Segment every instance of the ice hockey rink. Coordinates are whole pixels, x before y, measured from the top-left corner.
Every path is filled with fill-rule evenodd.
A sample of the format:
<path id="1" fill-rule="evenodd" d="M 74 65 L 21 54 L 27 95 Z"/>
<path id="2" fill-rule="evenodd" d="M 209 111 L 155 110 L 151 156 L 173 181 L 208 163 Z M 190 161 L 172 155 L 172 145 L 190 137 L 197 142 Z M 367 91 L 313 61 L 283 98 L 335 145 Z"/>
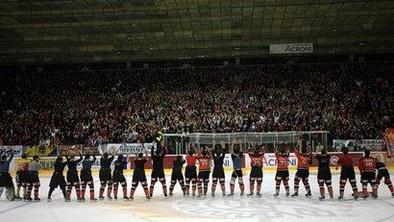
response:
<path id="1" fill-rule="evenodd" d="M 179 184 L 176 185 L 174 198 L 163 198 L 160 182 L 156 184 L 154 196 L 149 202 L 145 200 L 142 188 L 138 186 L 134 201 L 114 200 L 106 200 L 94 202 L 87 201 L 83 203 L 78 203 L 73 190 L 71 203 L 65 203 L 61 193 L 60 189 L 55 190 L 51 202 L 46 202 L 49 180 L 49 174 L 41 177 L 41 184 L 40 195 L 42 199 L 40 202 L 7 202 L 3 194 L 0 201 L 0 222 L 28 221 L 30 222 L 55 221 L 61 222 L 74 220 L 79 221 L 165 221 L 174 222 L 180 221 L 185 222 L 199 221 L 214 222 L 223 221 L 353 221 L 379 222 L 394 221 L 394 199 L 389 192 L 387 186 L 382 183 L 379 188 L 379 198 L 355 201 L 351 197 L 350 184 L 347 184 L 344 201 L 338 201 L 338 174 L 333 174 L 333 183 L 335 199 L 318 200 L 319 192 L 315 174 L 310 175 L 310 181 L 312 189 L 312 198 L 303 197 L 304 190 L 302 184 L 300 190 L 300 196 L 287 198 L 284 195 L 283 185 L 281 189 L 281 196 L 277 198 L 273 196 L 275 187 L 273 171 L 264 174 L 262 198 L 240 197 L 237 185 L 235 197 L 221 197 L 220 186 L 217 186 L 216 197 L 212 198 L 209 192 L 207 197 L 199 199 L 183 198 Z M 249 192 L 248 176 L 244 176 L 245 192 Z M 229 180 L 230 172 L 227 172 L 226 190 L 229 191 Z M 131 173 L 128 171 L 128 193 L 130 188 Z M 98 194 L 99 182 L 95 181 L 96 197 Z M 293 175 L 290 179 L 291 193 L 293 189 Z M 391 171 L 391 178 L 394 182 L 394 176 Z M 361 189 L 358 176 L 358 188 Z M 120 188 L 119 196 L 122 196 Z M 169 176 L 166 183 L 169 183 Z M 88 197 L 88 191 L 85 196 Z"/>

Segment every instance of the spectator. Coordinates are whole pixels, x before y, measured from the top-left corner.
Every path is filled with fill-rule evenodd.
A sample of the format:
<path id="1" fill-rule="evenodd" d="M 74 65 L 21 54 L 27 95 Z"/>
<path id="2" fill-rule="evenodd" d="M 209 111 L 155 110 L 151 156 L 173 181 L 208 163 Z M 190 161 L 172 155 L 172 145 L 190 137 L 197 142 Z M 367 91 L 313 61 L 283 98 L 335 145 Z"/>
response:
<path id="1" fill-rule="evenodd" d="M 96 145 L 111 142 L 120 143 L 124 142 L 151 141 L 158 130 L 163 129 L 169 133 L 218 132 L 317 130 L 329 130 L 334 138 L 342 139 L 381 138 L 388 117 L 393 115 L 393 76 L 394 66 L 390 64 L 316 64 L 296 66 L 296 76 L 285 66 L 278 65 L 269 67 L 229 69 L 163 70 L 165 69 L 141 70 L 129 72 L 115 71 L 94 71 L 14 74 L 1 76 L 0 95 L 0 137 L 6 145 L 37 145 L 41 143 L 76 144 Z"/>

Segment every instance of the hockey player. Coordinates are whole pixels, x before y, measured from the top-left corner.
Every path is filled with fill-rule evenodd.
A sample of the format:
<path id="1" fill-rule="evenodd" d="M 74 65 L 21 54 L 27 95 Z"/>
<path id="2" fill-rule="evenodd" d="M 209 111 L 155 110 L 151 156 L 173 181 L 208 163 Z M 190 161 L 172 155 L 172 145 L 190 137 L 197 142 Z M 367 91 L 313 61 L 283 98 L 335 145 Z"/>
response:
<path id="1" fill-rule="evenodd" d="M 63 157 L 59 156 L 56 160 L 54 164 L 54 171 L 49 184 L 50 189 L 48 193 L 48 202 L 51 201 L 51 196 L 54 190 L 59 186 L 62 191 L 63 196 L 65 200 L 67 200 L 66 187 L 66 182 L 63 173 L 65 166 L 69 163 L 66 161 L 67 162 L 63 162 Z"/>
<path id="2" fill-rule="evenodd" d="M 302 179 L 302 181 L 307 192 L 305 196 L 310 198 L 311 194 L 311 191 L 309 183 L 309 168 L 312 162 L 312 153 L 310 148 L 302 150 L 304 152 L 300 152 L 296 146 L 295 151 L 295 152 L 297 159 L 297 171 L 294 180 L 294 194 L 291 196 L 298 196 L 299 187 L 299 183 Z"/>
<path id="3" fill-rule="evenodd" d="M 72 190 L 72 187 L 74 187 L 76 191 L 76 195 L 79 202 L 81 197 L 80 192 L 80 182 L 78 174 L 77 167 L 78 163 L 82 161 L 83 159 L 82 153 L 79 154 L 79 159 L 77 160 L 75 160 L 75 156 L 73 155 L 69 156 L 71 157 L 69 159 L 68 156 L 66 156 L 67 160 L 67 168 L 68 166 L 67 175 L 67 196 L 66 200 L 68 203 L 71 199 L 70 198 Z"/>
<path id="4" fill-rule="evenodd" d="M 190 182 L 192 185 L 192 197 L 195 197 L 196 188 L 197 180 L 197 171 L 196 167 L 197 155 L 194 154 L 194 149 L 192 148 L 191 147 L 188 151 L 188 156 L 187 154 L 186 159 L 187 165 L 185 171 L 185 177 L 186 183 L 185 188 L 186 192 L 186 196 L 189 196 L 190 192 Z"/>
<path id="5" fill-rule="evenodd" d="M 40 181 L 39 178 L 39 171 L 41 167 L 41 165 L 39 162 L 39 157 L 40 156 L 36 155 L 32 158 L 34 159 L 29 163 L 28 171 L 27 184 L 27 189 L 26 200 L 30 201 L 32 200 L 31 195 L 31 193 L 34 186 L 34 200 L 36 201 L 40 201 L 39 194 Z"/>
<path id="6" fill-rule="evenodd" d="M 161 183 L 164 196 L 167 197 L 167 191 L 166 180 L 164 172 L 163 163 L 165 156 L 167 152 L 166 148 L 164 146 L 163 147 L 161 142 L 157 142 L 157 148 L 155 152 L 152 146 L 151 151 L 151 155 L 152 163 L 153 167 L 151 175 L 150 193 L 150 197 L 153 197 L 154 187 L 157 181 L 158 178 Z"/>
<path id="7" fill-rule="evenodd" d="M 213 198 L 215 195 L 215 191 L 218 180 L 219 181 L 221 188 L 222 192 L 222 196 L 225 197 L 226 196 L 225 187 L 225 175 L 223 165 L 224 160 L 225 156 L 225 149 L 223 146 L 221 149 L 220 145 L 215 146 L 215 151 L 213 154 L 214 167 L 212 177 L 212 181 L 211 194 Z"/>
<path id="8" fill-rule="evenodd" d="M 27 185 L 28 167 L 30 160 L 27 159 L 27 155 L 26 154 L 22 154 L 21 160 L 17 161 L 16 183 L 17 184 L 16 195 L 16 200 L 22 200 L 22 198 L 20 196 L 20 192 L 21 186 L 23 189 L 23 197 L 24 201 L 26 199 L 27 189 Z"/>
<path id="9" fill-rule="evenodd" d="M 393 198 L 394 196 L 394 190 L 393 185 L 390 179 L 390 175 L 384 163 L 376 159 L 376 169 L 378 170 L 377 177 L 376 182 L 377 180 L 377 190 L 380 183 L 381 179 L 384 178 L 384 182 L 388 187 L 392 195 Z"/>
<path id="10" fill-rule="evenodd" d="M 198 180 L 197 184 L 198 190 L 198 196 L 196 197 L 202 197 L 202 195 L 206 196 L 207 195 L 209 179 L 210 175 L 211 167 L 211 157 L 207 148 L 205 146 L 201 151 L 197 158 L 199 165 Z"/>
<path id="11" fill-rule="evenodd" d="M 121 184 L 123 192 L 123 198 L 124 200 L 128 200 L 129 199 L 127 195 L 127 183 L 123 173 L 124 168 L 127 166 L 127 162 L 123 160 L 123 155 L 121 154 L 119 154 L 117 159 L 114 164 L 113 178 L 114 194 L 114 199 L 118 199 L 117 194 L 118 196 L 118 189 L 119 183 Z"/>
<path id="12" fill-rule="evenodd" d="M 109 158 L 108 153 L 104 153 L 101 159 L 100 160 L 100 172 L 99 170 L 100 188 L 99 199 L 102 200 L 104 199 L 104 195 L 105 187 L 108 186 L 107 189 L 107 199 L 111 200 L 112 199 L 111 195 L 112 191 L 112 186 L 113 180 L 112 182 L 111 167 L 110 169 L 111 164 L 114 159 L 114 156 L 110 157 Z"/>
<path id="13" fill-rule="evenodd" d="M 95 163 L 96 159 L 96 158 L 93 154 L 93 158 L 92 160 L 90 154 L 86 154 L 85 157 L 85 158 L 82 162 L 82 167 L 80 175 L 81 183 L 81 201 L 85 201 L 85 192 L 87 184 L 89 186 L 90 196 L 90 200 L 92 201 L 96 201 L 97 199 L 95 198 L 94 191 L 94 181 L 92 175 L 91 168 L 94 163 Z"/>
<path id="14" fill-rule="evenodd" d="M 277 162 L 277 170 L 275 178 L 276 182 L 276 192 L 273 196 L 279 196 L 280 186 L 280 185 L 282 181 L 286 191 L 286 195 L 287 197 L 290 195 L 289 190 L 288 179 L 289 181 L 289 173 L 288 169 L 289 159 L 289 149 L 286 145 L 286 147 L 282 148 L 280 154 L 276 148 L 275 149 L 275 154 Z"/>
<path id="15" fill-rule="evenodd" d="M 0 198 L 5 188 L 6 190 L 6 198 L 10 201 L 14 201 L 15 197 L 14 190 L 14 186 L 11 175 L 10 176 L 9 170 L 10 162 L 11 162 L 13 158 L 13 154 L 12 151 L 8 159 L 7 158 L 6 154 L 2 154 L 0 157 Z"/>
<path id="16" fill-rule="evenodd" d="M 372 198 L 377 198 L 376 176 L 376 162 L 374 158 L 370 156 L 370 151 L 365 149 L 364 153 L 364 157 L 360 158 L 358 165 L 359 171 L 360 169 L 362 187 L 363 197 L 364 199 L 368 197 L 367 187 L 368 183 L 371 185 L 372 189 Z"/>
<path id="17" fill-rule="evenodd" d="M 243 181 L 242 164 L 243 153 L 239 151 L 241 150 L 240 149 L 238 146 L 234 148 L 234 152 L 231 156 L 233 163 L 233 171 L 231 176 L 230 187 L 230 194 L 227 195 L 230 196 L 234 196 L 235 181 L 238 177 L 238 182 L 240 190 L 241 191 L 240 196 L 243 196 L 244 194 L 244 185 Z"/>
<path id="18" fill-rule="evenodd" d="M 343 154 L 339 159 L 336 168 L 337 171 L 339 165 L 341 165 L 340 186 L 340 193 L 339 200 L 343 200 L 344 191 L 347 180 L 349 179 L 351 185 L 353 190 L 353 194 L 354 199 L 358 199 L 358 191 L 356 183 L 355 174 L 352 157 L 348 154 L 348 150 L 347 148 L 343 148 Z"/>
<path id="19" fill-rule="evenodd" d="M 315 156 L 315 157 L 318 161 L 318 173 L 317 177 L 320 190 L 320 195 L 319 199 L 321 200 L 325 199 L 325 190 L 324 185 L 326 185 L 331 199 L 333 199 L 332 178 L 331 172 L 330 169 L 330 155 L 328 154 L 327 153 L 326 149 L 322 148 L 319 155 L 316 151 Z"/>
<path id="20" fill-rule="evenodd" d="M 150 198 L 145 171 L 145 167 L 144 169 L 145 164 L 147 161 L 146 157 L 145 158 L 142 152 L 140 153 L 138 153 L 137 157 L 134 161 L 134 166 L 135 166 L 133 174 L 131 191 L 130 194 L 130 199 L 133 200 L 135 191 L 138 185 L 138 183 L 141 183 L 145 193 L 146 199 L 149 200 Z M 146 152 L 146 156 L 149 156 L 147 154 Z"/>
<path id="21" fill-rule="evenodd" d="M 254 189 L 255 181 L 257 186 L 256 189 L 256 195 L 257 197 L 261 197 L 261 192 L 260 194 L 261 189 L 261 185 L 263 180 L 263 172 L 262 167 L 263 169 L 263 163 L 265 159 L 264 154 L 264 147 L 262 144 L 259 148 L 255 149 L 249 149 L 249 156 L 251 160 L 251 170 L 249 179 L 250 185 L 250 193 L 246 196 L 251 197 L 254 195 Z"/>
<path id="22" fill-rule="evenodd" d="M 171 183 L 169 191 L 169 195 L 172 196 L 173 196 L 173 191 L 177 181 L 180 185 L 182 189 L 183 193 L 184 197 L 185 196 L 185 192 L 184 179 L 182 172 L 182 168 L 185 162 L 186 162 L 181 155 L 179 155 L 175 158 L 177 159 L 173 161 L 173 165 L 171 179 Z"/>

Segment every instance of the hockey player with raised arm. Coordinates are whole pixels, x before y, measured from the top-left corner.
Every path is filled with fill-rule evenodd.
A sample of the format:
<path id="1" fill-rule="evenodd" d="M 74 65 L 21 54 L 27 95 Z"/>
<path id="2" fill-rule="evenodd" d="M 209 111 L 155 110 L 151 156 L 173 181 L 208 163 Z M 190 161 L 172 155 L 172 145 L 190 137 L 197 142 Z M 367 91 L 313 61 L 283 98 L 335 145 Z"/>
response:
<path id="1" fill-rule="evenodd" d="M 75 188 L 78 201 L 82 200 L 81 199 L 80 190 L 80 182 L 78 174 L 77 167 L 78 163 L 82 161 L 83 159 L 82 153 L 79 153 L 79 159 L 77 160 L 75 160 L 75 156 L 73 155 L 69 156 L 71 157 L 66 156 L 67 160 L 67 168 L 68 166 L 67 175 L 67 196 L 66 200 L 68 203 L 71 199 L 70 200 L 72 189 L 73 186 Z"/>
<path id="2" fill-rule="evenodd" d="M 307 192 L 305 196 L 310 197 L 311 195 L 311 191 L 309 183 L 309 167 L 311 166 L 312 160 L 312 152 L 308 144 L 307 147 L 302 149 L 302 153 L 298 148 L 298 146 L 295 147 L 295 152 L 297 159 L 297 171 L 294 180 L 294 194 L 291 196 L 298 196 L 299 186 L 299 182 L 302 181 L 304 185 L 306 192 Z"/>
<path id="3" fill-rule="evenodd" d="M 54 171 L 49 184 L 50 189 L 49 190 L 47 199 L 49 203 L 51 201 L 51 197 L 54 190 L 59 186 L 62 191 L 63 196 L 65 200 L 67 200 L 66 187 L 66 183 L 65 178 L 63 172 L 65 167 L 68 163 L 68 161 L 63 162 L 63 157 L 59 156 L 58 156 L 54 164 Z M 68 159 L 67 156 L 66 159 Z"/>
<path id="4" fill-rule="evenodd" d="M 282 148 L 281 148 L 280 152 L 278 151 L 276 147 L 275 146 L 275 150 L 274 150 L 277 162 L 277 170 L 275 178 L 276 184 L 276 192 L 274 195 L 275 197 L 279 196 L 280 186 L 282 181 L 286 191 L 286 197 L 290 196 L 289 189 L 289 183 L 288 185 L 289 177 L 289 173 L 288 169 L 289 161 L 289 148 L 290 147 L 286 146 Z"/>
<path id="5" fill-rule="evenodd" d="M 102 200 L 104 199 L 104 192 L 107 185 L 107 199 L 110 200 L 112 199 L 112 196 L 111 196 L 113 184 L 111 172 L 111 164 L 114 159 L 114 156 L 109 157 L 108 153 L 104 153 L 101 159 L 100 160 L 100 169 L 99 174 L 100 184 L 99 199 Z"/>
<path id="6" fill-rule="evenodd" d="M 331 199 L 333 199 L 333 198 L 332 177 L 330 169 L 330 160 L 331 158 L 329 154 L 328 155 L 326 149 L 322 148 L 319 154 L 316 150 L 315 157 L 318 161 L 318 173 L 317 178 L 319 186 L 320 191 L 320 195 L 319 199 L 321 200 L 325 199 L 325 190 L 324 185 L 326 185 Z"/>
<path id="7" fill-rule="evenodd" d="M 225 156 L 225 148 L 220 146 L 218 143 L 215 147 L 215 150 L 212 155 L 213 156 L 214 166 L 212 177 L 212 178 L 211 194 L 213 198 L 215 195 L 216 186 L 219 180 L 222 192 L 222 196 L 224 197 L 226 196 L 225 185 L 225 175 L 223 165 L 224 160 Z"/>
<path id="8" fill-rule="evenodd" d="M 244 194 L 244 186 L 243 179 L 242 164 L 243 152 L 240 151 L 240 147 L 239 146 L 235 146 L 237 147 L 234 147 L 234 153 L 230 155 L 233 162 L 233 172 L 231 176 L 230 187 L 230 194 L 227 195 L 230 196 L 234 196 L 234 192 L 235 184 L 236 179 L 238 178 L 238 182 L 240 190 L 240 196 L 243 196 Z"/>
<path id="9" fill-rule="evenodd" d="M 141 183 L 142 187 L 143 187 L 146 198 L 148 200 L 150 199 L 150 195 L 149 193 L 147 181 L 145 171 L 145 165 L 147 162 L 147 158 L 148 154 L 144 148 L 145 154 L 145 158 L 143 153 L 142 152 L 138 153 L 135 160 L 134 161 L 134 170 L 132 180 L 132 184 L 130 194 L 130 200 L 133 200 L 135 191 L 138 185 L 138 183 Z"/>
<path id="10" fill-rule="evenodd" d="M 264 146 L 262 145 L 257 148 L 253 149 L 249 148 L 249 156 L 251 160 L 251 170 L 249 179 L 250 185 L 250 193 L 246 196 L 251 197 L 254 195 L 254 190 L 255 184 L 256 182 L 256 195 L 257 197 L 261 197 L 261 187 L 263 180 L 263 169 L 262 171 L 263 165 L 264 160 L 265 162 L 264 151 Z"/>
<path id="11" fill-rule="evenodd" d="M 164 171 L 163 163 L 167 152 L 167 149 L 163 146 L 161 141 L 157 141 L 157 145 L 156 152 L 152 146 L 151 151 L 151 156 L 153 169 L 152 170 L 151 176 L 150 193 L 150 197 L 154 196 L 153 195 L 155 185 L 158 179 L 160 181 L 162 186 L 163 194 L 166 198 L 168 196 L 167 193 L 166 179 Z"/>
<path id="12" fill-rule="evenodd" d="M 340 165 L 341 166 L 340 183 L 340 193 L 339 200 L 343 200 L 345 186 L 348 179 L 353 189 L 353 194 L 351 195 L 355 198 L 353 199 L 358 199 L 358 191 L 356 183 L 354 167 L 353 166 L 353 161 L 352 157 L 348 154 L 348 150 L 346 147 L 341 150 L 343 150 L 343 154 L 339 159 L 336 167 L 336 171 Z"/>
<path id="13" fill-rule="evenodd" d="M 181 155 L 178 155 L 174 161 L 173 160 L 173 165 L 171 177 L 171 183 L 169 191 L 169 194 L 172 198 L 173 194 L 173 191 L 176 184 L 176 182 L 178 182 L 182 188 L 183 194 L 185 197 L 185 192 L 184 179 L 182 171 L 182 168 L 185 162 L 186 162 Z"/>
<path id="14" fill-rule="evenodd" d="M 198 196 L 196 197 L 202 197 L 202 195 L 206 196 L 207 195 L 209 179 L 210 175 L 211 167 L 211 156 L 209 151 L 208 148 L 204 147 L 202 149 L 201 147 L 201 151 L 197 158 L 199 165 L 198 180 L 197 184 L 198 190 Z"/>
<path id="15" fill-rule="evenodd" d="M 195 197 L 197 180 L 197 171 L 196 162 L 198 157 L 195 153 L 195 149 L 191 147 L 190 147 L 188 151 L 188 153 L 186 157 L 186 161 L 187 165 L 185 171 L 185 182 L 186 182 L 185 186 L 186 196 L 189 196 L 190 194 L 190 182 L 192 186 L 192 197 Z"/>
<path id="16" fill-rule="evenodd" d="M 82 187 L 81 196 L 81 201 L 85 201 L 85 192 L 87 184 L 89 187 L 90 195 L 90 199 L 91 201 L 95 201 L 97 200 L 95 197 L 94 192 L 95 194 L 94 185 L 94 181 L 92 175 L 91 169 L 96 160 L 96 158 L 93 154 L 93 158 L 91 160 L 91 155 L 86 153 L 85 158 L 82 162 L 82 167 L 80 175 L 81 183 L 81 189 Z"/>
<path id="17" fill-rule="evenodd" d="M 126 200 L 128 200 L 129 199 L 127 195 L 127 183 L 123 173 L 124 168 L 127 166 L 127 161 L 124 161 L 123 158 L 124 158 L 122 154 L 119 154 L 117 159 L 114 163 L 113 180 L 113 184 L 114 188 L 113 193 L 114 191 L 114 199 L 118 199 L 118 189 L 119 183 L 122 187 L 123 195 L 123 199 Z"/>

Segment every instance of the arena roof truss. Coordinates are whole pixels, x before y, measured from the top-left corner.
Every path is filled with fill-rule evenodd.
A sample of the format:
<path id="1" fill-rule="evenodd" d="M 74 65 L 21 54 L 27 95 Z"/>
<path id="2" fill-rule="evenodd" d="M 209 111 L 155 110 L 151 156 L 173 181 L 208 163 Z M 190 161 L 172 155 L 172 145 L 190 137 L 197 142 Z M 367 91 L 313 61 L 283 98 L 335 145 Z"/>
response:
<path id="1" fill-rule="evenodd" d="M 0 64 L 53 63 L 111 61 L 167 60 L 193 58 L 263 57 L 269 55 L 269 43 L 292 43 L 309 42 L 314 44 L 314 54 L 394 53 L 394 1 L 319 0 L 148 0 L 8 0 L 0 2 Z"/>

